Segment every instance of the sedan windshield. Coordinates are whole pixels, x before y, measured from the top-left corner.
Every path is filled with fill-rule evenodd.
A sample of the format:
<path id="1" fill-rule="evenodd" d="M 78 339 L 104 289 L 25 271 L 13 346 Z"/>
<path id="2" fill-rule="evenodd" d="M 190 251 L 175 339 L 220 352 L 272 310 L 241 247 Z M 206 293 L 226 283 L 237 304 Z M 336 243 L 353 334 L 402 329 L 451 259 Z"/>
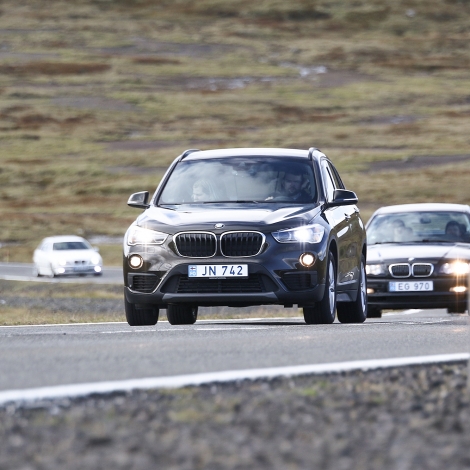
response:
<path id="1" fill-rule="evenodd" d="M 437 211 L 435 212 L 410 212 L 387 214 L 379 215 L 373 218 L 367 229 L 367 234 L 368 244 L 393 243 L 434 242 L 434 241 L 447 242 L 470 242 L 470 224 L 469 215 L 465 213 Z"/>
<path id="2" fill-rule="evenodd" d="M 234 157 L 204 160 L 191 160 L 179 162 L 170 176 L 159 199 L 158 204 L 192 204 L 242 202 L 284 202 L 289 204 L 312 203 L 316 201 L 317 195 L 314 175 L 311 162 L 303 159 L 270 157 Z"/>
<path id="3" fill-rule="evenodd" d="M 53 250 L 56 251 L 56 250 L 60 251 L 67 250 L 85 250 L 90 249 L 90 246 L 89 246 L 83 242 L 77 241 L 71 241 L 67 242 L 58 242 L 53 244 Z"/>

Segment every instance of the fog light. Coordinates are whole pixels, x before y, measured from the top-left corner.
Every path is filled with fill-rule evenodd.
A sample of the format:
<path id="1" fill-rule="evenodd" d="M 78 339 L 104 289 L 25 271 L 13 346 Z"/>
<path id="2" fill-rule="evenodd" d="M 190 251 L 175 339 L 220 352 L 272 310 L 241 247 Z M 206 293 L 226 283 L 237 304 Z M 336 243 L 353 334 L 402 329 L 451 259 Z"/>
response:
<path id="1" fill-rule="evenodd" d="M 58 274 L 63 274 L 65 273 L 65 269 L 61 267 L 62 268 L 58 268 L 57 271 Z"/>
<path id="2" fill-rule="evenodd" d="M 367 294 L 373 294 L 375 293 L 375 289 L 371 288 L 367 288 Z"/>
<path id="3" fill-rule="evenodd" d="M 129 266 L 130 264 L 131 268 L 136 269 L 140 268 L 143 264 L 143 260 L 141 256 L 139 255 L 132 255 L 129 259 Z"/>
<path id="4" fill-rule="evenodd" d="M 305 267 L 309 267 L 313 265 L 315 261 L 315 257 L 313 254 L 309 253 L 304 253 L 300 256 L 299 260 L 301 264 Z"/>
<path id="5" fill-rule="evenodd" d="M 102 270 L 103 269 L 99 266 L 95 266 L 94 269 L 94 270 L 96 273 L 100 273 Z"/>
<path id="6" fill-rule="evenodd" d="M 455 286 L 450 288 L 450 291 L 456 293 L 463 293 L 467 291 L 467 287 L 465 286 Z"/>

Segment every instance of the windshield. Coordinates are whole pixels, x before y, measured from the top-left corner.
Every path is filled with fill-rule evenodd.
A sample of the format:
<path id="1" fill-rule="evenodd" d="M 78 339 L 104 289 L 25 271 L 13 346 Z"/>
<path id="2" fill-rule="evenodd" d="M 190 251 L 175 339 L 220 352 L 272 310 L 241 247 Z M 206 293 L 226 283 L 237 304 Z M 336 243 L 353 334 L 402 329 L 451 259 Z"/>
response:
<path id="1" fill-rule="evenodd" d="M 74 241 L 70 242 L 62 242 L 54 243 L 53 245 L 53 249 L 54 251 L 71 250 L 85 250 L 90 249 L 90 246 L 83 242 L 77 241 Z"/>
<path id="2" fill-rule="evenodd" d="M 367 234 L 368 244 L 391 243 L 405 243 L 434 241 L 449 242 L 470 242 L 470 222 L 468 214 L 456 212 L 447 212 L 409 212 L 379 215 L 373 218 L 367 229 Z"/>
<path id="3" fill-rule="evenodd" d="M 157 204 L 191 204 L 233 202 L 264 202 L 311 203 L 316 201 L 316 186 L 311 162 L 302 159 L 266 157 L 235 157 L 218 159 L 183 161 L 178 163 L 168 180 Z"/>

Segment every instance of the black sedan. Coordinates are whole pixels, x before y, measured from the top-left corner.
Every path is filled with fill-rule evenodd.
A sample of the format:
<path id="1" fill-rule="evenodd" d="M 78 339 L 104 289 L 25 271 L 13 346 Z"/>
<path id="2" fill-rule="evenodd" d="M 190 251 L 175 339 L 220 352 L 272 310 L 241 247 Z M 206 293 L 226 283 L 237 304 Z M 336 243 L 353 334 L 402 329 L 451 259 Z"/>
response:
<path id="1" fill-rule="evenodd" d="M 448 313 L 464 313 L 467 307 L 468 278 L 470 271 L 470 207 L 466 205 L 452 204 L 434 204 L 424 203 L 383 207 L 373 214 L 367 225 L 368 248 L 367 263 L 368 293 L 368 317 L 380 317 L 383 309 L 436 308 L 447 308 Z"/>
<path id="2" fill-rule="evenodd" d="M 336 169 L 323 153 L 314 148 L 308 150 L 247 148 L 203 151 L 189 150 L 177 157 L 166 173 L 152 198 L 147 191 L 136 193 L 129 198 L 128 206 L 146 209 L 128 229 L 124 239 L 124 271 L 126 319 L 130 325 L 148 325 L 157 323 L 160 309 L 166 309 L 169 322 L 174 325 L 195 323 L 199 306 L 222 306 L 239 307 L 271 304 L 302 307 L 306 324 L 333 323 L 337 314 L 340 322 L 363 322 L 367 314 L 365 266 L 366 248 L 365 228 L 356 206 L 357 198 L 354 192 L 346 190 Z"/>

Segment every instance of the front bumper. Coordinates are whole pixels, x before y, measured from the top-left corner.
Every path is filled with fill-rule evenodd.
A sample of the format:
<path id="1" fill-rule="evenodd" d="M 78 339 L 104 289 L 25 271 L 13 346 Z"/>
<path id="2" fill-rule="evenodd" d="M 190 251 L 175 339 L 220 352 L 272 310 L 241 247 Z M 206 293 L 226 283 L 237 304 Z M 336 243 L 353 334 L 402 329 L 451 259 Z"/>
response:
<path id="1" fill-rule="evenodd" d="M 79 267 L 71 266 L 57 266 L 53 267 L 54 273 L 55 275 L 60 276 L 84 275 L 90 274 L 97 275 L 102 274 L 102 267 L 95 265 L 83 265 Z"/>
<path id="2" fill-rule="evenodd" d="M 312 246 L 303 247 L 295 244 L 279 244 L 269 239 L 261 253 L 250 257 L 226 257 L 218 255 L 210 258 L 190 258 L 179 256 L 169 248 L 156 246 L 151 247 L 139 246 L 125 247 L 123 266 L 126 299 L 129 303 L 155 305 L 165 309 L 170 304 L 190 304 L 196 306 L 226 306 L 239 307 L 274 304 L 288 306 L 312 306 L 322 298 L 324 293 L 326 269 L 325 248 L 319 244 L 315 246 L 316 261 L 312 267 L 306 268 L 299 263 L 299 256 L 306 251 L 312 252 Z M 188 277 L 188 265 L 233 265 L 246 264 L 248 268 L 248 278 L 215 278 L 207 279 Z M 128 258 L 134 254 L 139 254 L 144 260 L 143 266 L 137 270 L 129 267 Z"/>
<path id="3" fill-rule="evenodd" d="M 390 278 L 380 278 L 368 276 L 367 281 L 368 291 L 373 290 L 373 293 L 369 292 L 367 297 L 369 306 L 384 309 L 396 309 L 419 308 L 423 309 L 464 307 L 467 303 L 468 292 L 454 292 L 450 290 L 458 286 L 464 286 L 468 288 L 468 280 L 462 278 L 458 279 L 454 277 L 436 277 L 415 279 L 409 278 L 404 279 Z M 401 292 L 389 292 L 389 282 L 393 282 L 401 280 L 406 281 L 423 280 L 425 279 L 433 281 L 433 291 Z"/>

